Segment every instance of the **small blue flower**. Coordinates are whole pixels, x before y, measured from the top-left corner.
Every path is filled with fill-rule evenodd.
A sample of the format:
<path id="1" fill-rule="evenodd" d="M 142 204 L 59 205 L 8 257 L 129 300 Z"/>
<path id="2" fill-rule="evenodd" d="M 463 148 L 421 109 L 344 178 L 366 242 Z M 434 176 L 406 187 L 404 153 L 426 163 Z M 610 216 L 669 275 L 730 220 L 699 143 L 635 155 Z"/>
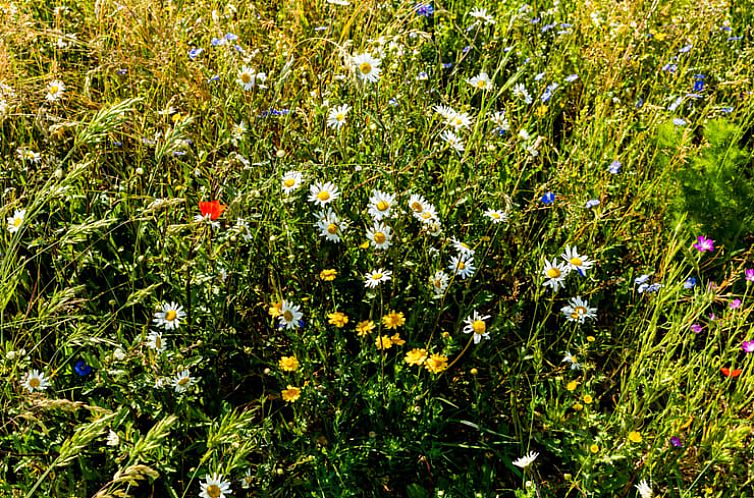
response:
<path id="1" fill-rule="evenodd" d="M 388 103 L 390 104 L 388 105 L 394 106 L 394 107 L 399 105 L 399 103 L 397 99 L 395 98 L 391 98 Z"/>
<path id="2" fill-rule="evenodd" d="M 673 120 L 673 124 L 676 126 L 684 126 L 687 124 L 685 120 L 681 118 L 674 118 Z"/>
<path id="3" fill-rule="evenodd" d="M 473 47 L 469 46 L 465 46 L 462 50 L 463 53 L 468 53 L 471 49 Z"/>
<path id="4" fill-rule="evenodd" d="M 616 160 L 615 160 L 610 163 L 608 170 L 611 174 L 618 174 L 620 171 L 622 165 L 620 161 Z"/>
<path id="5" fill-rule="evenodd" d="M 417 3 L 414 8 L 417 15 L 422 16 L 429 18 L 434 14 L 434 9 L 432 5 L 427 3 Z"/>
<path id="6" fill-rule="evenodd" d="M 597 199 L 591 199 L 586 202 L 585 207 L 588 209 L 594 208 L 600 204 L 600 201 Z"/>
<path id="7" fill-rule="evenodd" d="M 127 74 L 127 69 L 125 68 L 121 68 L 116 71 L 116 74 L 122 76 Z"/>
<path id="8" fill-rule="evenodd" d="M 552 204 L 555 200 L 556 198 L 556 194 L 552 192 L 547 192 L 542 196 L 541 201 L 545 204 Z"/>
<path id="9" fill-rule="evenodd" d="M 651 275 L 646 274 L 642 274 L 641 276 L 636 278 L 635 281 L 635 285 L 640 285 L 645 283 L 649 280 L 650 276 Z"/>
<path id="10" fill-rule="evenodd" d="M 683 287 L 686 289 L 692 289 L 696 286 L 697 281 L 695 277 L 690 277 L 684 282 Z"/>
<path id="11" fill-rule="evenodd" d="M 662 67 L 662 71 L 670 72 L 671 73 L 675 73 L 677 70 L 677 65 L 673 63 L 668 63 Z"/>
<path id="12" fill-rule="evenodd" d="M 684 97 L 680 96 L 676 98 L 676 99 L 668 108 L 669 111 L 674 112 L 682 102 Z"/>
<path id="13" fill-rule="evenodd" d="M 551 98 L 554 91 L 559 87 L 558 83 L 553 82 L 549 85 L 546 88 L 541 97 L 541 101 L 544 103 L 548 102 Z"/>
<path id="14" fill-rule="evenodd" d="M 694 92 L 699 92 L 703 91 L 705 82 L 705 75 L 701 74 L 698 74 L 694 76 L 696 78 L 693 89 Z"/>
<path id="15" fill-rule="evenodd" d="M 226 42 L 225 38 L 219 39 L 215 37 L 214 36 L 211 40 L 211 45 L 214 47 L 220 46 L 225 44 Z"/>
<path id="16" fill-rule="evenodd" d="M 87 364 L 84 360 L 78 360 L 74 367 L 75 372 L 78 376 L 83 377 L 89 375 L 92 371 L 92 367 Z"/>
<path id="17" fill-rule="evenodd" d="M 203 52 L 203 48 L 191 48 L 193 49 L 189 50 L 188 55 L 191 60 L 193 60 Z"/>
<path id="18" fill-rule="evenodd" d="M 683 47 L 679 50 L 679 53 L 687 53 L 691 50 L 692 46 L 691 44 L 690 44 Z"/>
<path id="19" fill-rule="evenodd" d="M 727 106 L 729 107 L 725 107 L 721 108 L 721 112 L 722 112 L 726 114 L 732 113 L 734 109 L 733 107 Z"/>
<path id="20" fill-rule="evenodd" d="M 446 69 L 452 68 L 453 64 L 451 63 L 443 63 L 442 66 L 445 70 Z"/>
<path id="21" fill-rule="evenodd" d="M 643 99 L 640 97 L 639 97 L 636 102 L 635 107 L 636 109 L 640 109 L 643 107 L 644 103 Z"/>
<path id="22" fill-rule="evenodd" d="M 314 28 L 314 31 L 323 31 L 328 29 L 328 27 L 326 26 L 318 26 Z"/>
<path id="23" fill-rule="evenodd" d="M 569 83 L 576 81 L 578 79 L 578 75 L 576 74 L 571 74 L 565 78 L 565 81 Z"/>
<path id="24" fill-rule="evenodd" d="M 226 33 L 225 38 L 226 40 L 230 41 L 234 41 L 238 39 L 238 36 L 234 34 L 229 32 L 230 33 Z"/>

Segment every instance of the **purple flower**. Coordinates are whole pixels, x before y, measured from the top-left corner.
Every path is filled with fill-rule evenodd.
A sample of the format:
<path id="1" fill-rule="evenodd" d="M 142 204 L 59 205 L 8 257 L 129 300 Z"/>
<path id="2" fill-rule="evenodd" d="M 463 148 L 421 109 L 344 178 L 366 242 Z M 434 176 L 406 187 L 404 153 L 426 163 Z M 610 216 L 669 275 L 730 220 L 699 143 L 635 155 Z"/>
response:
<path id="1" fill-rule="evenodd" d="M 739 299 L 733 299 L 729 304 L 729 308 L 732 309 L 739 309 L 741 305 L 741 300 Z"/>
<path id="2" fill-rule="evenodd" d="M 542 196 L 541 201 L 545 204 L 552 204 L 555 200 L 556 198 L 556 194 L 552 192 L 547 192 Z"/>
<path id="3" fill-rule="evenodd" d="M 707 251 L 712 252 L 714 251 L 714 240 L 709 239 L 705 236 L 697 236 L 697 243 L 693 244 L 693 247 L 699 251 L 699 252 L 703 252 Z"/>
<path id="4" fill-rule="evenodd" d="M 622 165 L 620 161 L 616 160 L 614 160 L 609 166 L 608 171 L 612 174 L 618 174 L 620 171 Z"/>
<path id="5" fill-rule="evenodd" d="M 597 199 L 591 199 L 586 202 L 585 207 L 588 209 L 590 209 L 599 205 L 600 203 L 601 202 Z"/>
<path id="6" fill-rule="evenodd" d="M 746 340 L 748 341 L 743 341 L 741 345 L 741 349 L 746 353 L 754 353 L 754 340 Z"/>
<path id="7" fill-rule="evenodd" d="M 692 324 L 690 328 L 693 333 L 698 334 L 703 331 L 703 326 L 699 325 L 701 324 Z"/>
<path id="8" fill-rule="evenodd" d="M 749 269 L 745 269 L 745 277 L 746 281 L 753 282 L 754 282 L 754 268 L 747 268 Z"/>
<path id="9" fill-rule="evenodd" d="M 695 286 L 697 282 L 695 277 L 690 277 L 684 282 L 683 287 L 686 289 L 693 289 Z"/>
<path id="10" fill-rule="evenodd" d="M 670 441 L 671 445 L 677 448 L 679 448 L 683 446 L 681 440 L 676 436 L 674 436 L 670 438 Z"/>

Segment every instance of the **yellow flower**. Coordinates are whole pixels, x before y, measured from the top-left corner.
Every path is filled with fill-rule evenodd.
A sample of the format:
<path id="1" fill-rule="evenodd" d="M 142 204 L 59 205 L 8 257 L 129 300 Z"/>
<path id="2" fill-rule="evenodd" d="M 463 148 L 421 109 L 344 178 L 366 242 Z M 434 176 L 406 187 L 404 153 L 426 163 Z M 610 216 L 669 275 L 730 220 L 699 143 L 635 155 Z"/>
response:
<path id="1" fill-rule="evenodd" d="M 359 248 L 362 249 L 368 249 L 369 247 L 369 241 L 367 240 L 359 245 Z"/>
<path id="2" fill-rule="evenodd" d="M 395 333 L 391 338 L 391 342 L 395 345 L 400 346 L 404 345 L 406 341 L 400 338 L 400 337 L 399 333 Z"/>
<path id="3" fill-rule="evenodd" d="M 408 364 L 412 366 L 419 366 L 423 364 L 427 359 L 428 353 L 426 349 L 421 348 L 415 348 L 408 352 L 405 357 L 404 361 Z"/>
<path id="4" fill-rule="evenodd" d="M 300 398 L 301 388 L 295 387 L 288 385 L 286 389 L 281 392 L 284 401 L 290 403 L 294 402 Z"/>
<path id="5" fill-rule="evenodd" d="M 537 116 L 538 117 L 542 118 L 541 117 L 545 116 L 548 110 L 548 106 L 544 105 L 540 105 L 536 110 L 535 112 Z"/>
<path id="6" fill-rule="evenodd" d="M 576 411 L 578 412 L 584 409 L 583 405 L 581 403 L 576 403 L 571 407 Z"/>
<path id="7" fill-rule="evenodd" d="M 476 368 L 471 368 L 469 373 L 474 376 L 476 376 L 478 373 L 478 369 Z"/>
<path id="8" fill-rule="evenodd" d="M 368 335 L 375 327 L 374 322 L 370 320 L 366 320 L 358 323 L 355 328 L 357 335 L 362 337 Z"/>
<path id="9" fill-rule="evenodd" d="M 328 323 L 334 325 L 338 328 L 342 328 L 347 324 L 349 320 L 347 316 L 343 312 L 336 311 L 336 312 L 329 314 L 328 317 L 329 318 Z"/>
<path id="10" fill-rule="evenodd" d="M 299 362 L 295 356 L 284 357 L 285 356 L 280 359 L 278 363 L 281 370 L 291 372 L 295 372 L 299 366 Z"/>
<path id="11" fill-rule="evenodd" d="M 391 348 L 393 344 L 391 337 L 387 335 L 377 336 L 375 343 L 378 350 L 386 350 Z"/>
<path id="12" fill-rule="evenodd" d="M 595 341 L 597 339 L 594 336 L 590 335 L 586 337 L 587 341 L 590 342 L 590 343 Z"/>
<path id="13" fill-rule="evenodd" d="M 405 318 L 402 312 L 390 311 L 388 314 L 382 317 L 382 322 L 384 326 L 388 329 L 395 329 L 405 324 Z"/>
<path id="14" fill-rule="evenodd" d="M 596 444 L 592 444 L 590 447 L 590 452 L 595 454 L 599 452 L 600 449 L 598 445 Z"/>
<path id="15" fill-rule="evenodd" d="M 574 380 L 567 383 L 566 388 L 569 391 L 574 391 L 578 386 L 579 382 Z"/>
<path id="16" fill-rule="evenodd" d="M 273 318 L 276 318 L 282 314 L 282 301 L 278 301 L 270 305 L 269 309 L 268 310 L 269 315 Z"/>
<path id="17" fill-rule="evenodd" d="M 447 356 L 435 353 L 425 360 L 424 365 L 425 368 L 432 373 L 439 373 L 447 369 L 448 365 L 448 360 Z"/>
<path id="18" fill-rule="evenodd" d="M 320 272 L 319 276 L 321 280 L 326 281 L 333 281 L 336 277 L 338 272 L 334 269 L 325 269 Z"/>
<path id="19" fill-rule="evenodd" d="M 593 397 L 591 396 L 592 395 L 586 394 L 582 397 L 583 402 L 588 405 L 592 403 L 593 401 Z"/>
<path id="20" fill-rule="evenodd" d="M 640 433 L 636 431 L 631 431 L 628 435 L 629 442 L 630 441 L 634 443 L 638 443 L 642 442 L 643 439 Z"/>

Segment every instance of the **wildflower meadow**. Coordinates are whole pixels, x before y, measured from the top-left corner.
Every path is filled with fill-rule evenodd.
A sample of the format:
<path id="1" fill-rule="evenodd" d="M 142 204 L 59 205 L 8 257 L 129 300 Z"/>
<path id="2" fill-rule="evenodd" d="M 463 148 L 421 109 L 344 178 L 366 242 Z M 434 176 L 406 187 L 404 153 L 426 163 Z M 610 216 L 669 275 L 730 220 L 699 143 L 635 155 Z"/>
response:
<path id="1" fill-rule="evenodd" d="M 422 2 L 398 0 L 162 0 L 0 0 L 0 497 L 185 498 L 268 497 L 512 497 L 707 498 L 754 497 L 754 167 L 754 98 L 752 94 L 754 6 L 747 0 L 543 0 L 457 0 Z"/>

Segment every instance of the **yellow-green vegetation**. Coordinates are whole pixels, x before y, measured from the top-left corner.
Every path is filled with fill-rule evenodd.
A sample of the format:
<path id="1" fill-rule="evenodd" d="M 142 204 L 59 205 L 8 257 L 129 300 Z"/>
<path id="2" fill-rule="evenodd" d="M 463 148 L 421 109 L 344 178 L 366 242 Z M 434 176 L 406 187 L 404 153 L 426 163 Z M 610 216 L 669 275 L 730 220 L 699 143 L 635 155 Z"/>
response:
<path id="1" fill-rule="evenodd" d="M 428 497 L 646 497 L 721 498 L 754 496 L 752 286 L 754 282 L 754 179 L 752 175 L 752 30 L 754 11 L 744 2 L 520 0 L 431 2 L 332 0 L 249 2 L 111 0 L 55 2 L 0 0 L 0 416 L 0 496 L 91 497 L 361 496 Z"/>

